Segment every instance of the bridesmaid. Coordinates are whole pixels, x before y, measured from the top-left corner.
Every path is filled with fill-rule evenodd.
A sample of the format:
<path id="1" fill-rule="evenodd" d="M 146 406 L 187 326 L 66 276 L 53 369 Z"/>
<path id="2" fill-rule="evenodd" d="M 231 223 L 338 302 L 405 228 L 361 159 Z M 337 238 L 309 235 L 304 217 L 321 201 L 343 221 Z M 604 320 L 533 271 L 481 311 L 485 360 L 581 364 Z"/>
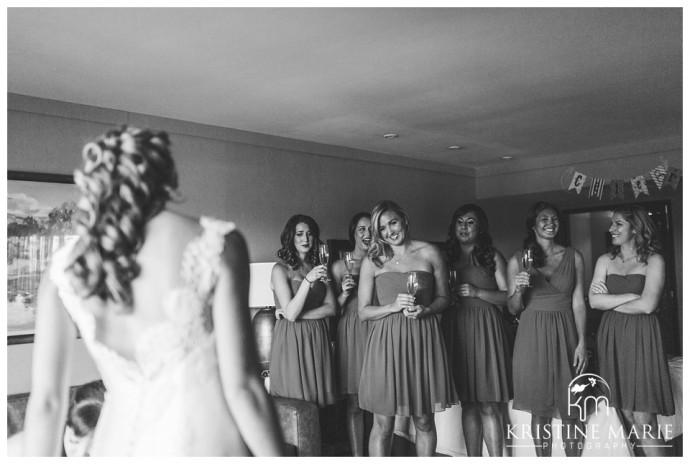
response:
<path id="1" fill-rule="evenodd" d="M 598 357 L 601 375 L 610 386 L 611 394 L 609 404 L 619 410 L 630 437 L 641 436 L 635 450 L 649 456 L 664 456 L 664 438 L 659 436 L 656 414 L 674 415 L 674 405 L 668 368 L 664 354 L 659 326 L 655 312 L 658 307 L 665 281 L 665 266 L 656 229 L 646 210 L 640 205 L 620 207 L 613 212 L 609 231 L 612 241 L 609 252 L 598 258 L 589 292 L 590 303 L 593 308 L 606 311 L 602 318 L 597 335 Z M 651 434 L 642 433 L 645 428 L 652 430 Z"/>
<path id="2" fill-rule="evenodd" d="M 336 375 L 339 395 L 346 395 L 346 428 L 353 456 L 364 456 L 365 445 L 364 438 L 364 415 L 359 406 L 358 393 L 365 347 L 370 323 L 359 319 L 358 312 L 358 301 L 356 288 L 363 259 L 366 257 L 371 240 L 371 214 L 360 212 L 351 219 L 348 232 L 350 241 L 353 246 L 353 267 L 349 272 L 343 259 L 335 262 L 332 267 L 333 278 L 338 296 L 339 306 L 342 310 L 336 337 Z"/>
<path id="3" fill-rule="evenodd" d="M 372 321 L 365 352 L 359 389 L 360 407 L 374 414 L 374 421 L 369 440 L 369 456 L 390 455 L 396 415 L 412 417 L 416 430 L 416 448 L 418 456 L 431 456 L 435 453 L 437 438 L 433 414 L 457 403 L 454 387 L 448 371 L 448 363 L 438 317 L 448 303 L 448 275 L 441 252 L 432 244 L 410 238 L 408 217 L 399 205 L 391 201 L 381 201 L 372 210 L 372 232 L 374 241 L 361 268 L 358 294 L 360 319 Z M 408 271 L 416 271 L 419 284 L 416 297 L 407 293 Z"/>
<path id="4" fill-rule="evenodd" d="M 533 250 L 534 256 L 533 269 L 528 273 L 522 265 L 524 251 L 520 251 L 511 257 L 508 264 L 508 309 L 513 314 L 522 313 L 517 332 L 513 356 L 514 408 L 532 413 L 531 426 L 537 456 L 551 456 L 553 430 L 550 425 L 553 418 L 561 418 L 564 426 L 563 435 L 566 456 L 580 456 L 582 426 L 576 413 L 569 414 L 568 407 L 569 384 L 574 377 L 583 373 L 587 363 L 585 339 L 586 313 L 583 286 L 583 257 L 577 250 L 556 243 L 555 238 L 559 229 L 559 211 L 554 205 L 540 201 L 531 208 L 526 221 L 528 235 L 524 242 L 524 248 Z"/>
<path id="5" fill-rule="evenodd" d="M 450 270 L 456 272 L 458 286 L 452 289 L 451 306 L 444 312 L 442 326 L 454 381 L 462 408 L 462 424 L 468 456 L 482 456 L 482 442 L 486 440 L 489 456 L 503 456 L 503 425 L 501 403 L 507 404 L 512 396 L 511 359 L 509 344 L 501 318 L 499 305 L 505 305 L 507 284 L 506 261 L 502 254 L 493 247 L 486 213 L 478 205 L 468 204 L 460 207 L 454 213 L 449 228 L 449 237 L 447 241 L 447 257 Z"/>
<path id="6" fill-rule="evenodd" d="M 319 227 L 311 217 L 299 214 L 289 219 L 281 235 L 281 249 L 276 253 L 280 261 L 273 266 L 270 283 L 274 294 L 277 321 L 274 330 L 270 356 L 271 394 L 275 396 L 305 400 L 316 404 L 320 407 L 335 403 L 335 390 L 327 318 L 336 314 L 336 301 L 332 289 L 320 279 L 328 277 L 326 266 L 318 265 L 317 246 L 319 242 Z"/>

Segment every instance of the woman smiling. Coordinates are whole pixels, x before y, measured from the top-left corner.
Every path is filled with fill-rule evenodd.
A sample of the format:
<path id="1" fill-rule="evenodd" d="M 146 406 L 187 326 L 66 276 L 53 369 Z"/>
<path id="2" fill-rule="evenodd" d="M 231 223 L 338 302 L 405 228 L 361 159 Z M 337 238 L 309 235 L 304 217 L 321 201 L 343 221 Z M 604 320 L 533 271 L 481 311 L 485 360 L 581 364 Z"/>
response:
<path id="1" fill-rule="evenodd" d="M 669 373 L 663 349 L 658 321 L 655 314 L 658 307 L 664 285 L 665 267 L 656 229 L 646 210 L 639 205 L 619 207 L 613 213 L 609 230 L 612 240 L 609 252 L 598 258 L 588 296 L 593 308 L 605 311 L 600 324 L 597 336 L 598 357 L 601 375 L 609 384 L 611 391 L 610 406 L 619 410 L 630 437 L 638 437 L 636 451 L 648 456 L 664 456 L 664 441 L 658 431 L 656 414 L 671 415 L 675 412 Z M 642 433 L 645 430 L 657 431 L 650 434 Z"/>
<path id="2" fill-rule="evenodd" d="M 418 456 L 432 456 L 435 450 L 437 439 L 433 413 L 439 412 L 458 402 L 448 369 L 448 363 L 438 317 L 448 303 L 448 287 L 446 266 L 439 250 L 430 243 L 412 239 L 409 233 L 409 218 L 400 206 L 391 201 L 381 201 L 372 210 L 372 227 L 373 241 L 369 249 L 368 258 L 362 263 L 358 296 L 360 319 L 372 321 L 366 348 L 359 390 L 360 406 L 374 414 L 374 422 L 369 441 L 369 456 L 390 455 L 395 416 L 412 416 L 416 430 L 416 447 Z M 407 284 L 410 273 L 417 276 L 417 285 L 408 289 Z"/>

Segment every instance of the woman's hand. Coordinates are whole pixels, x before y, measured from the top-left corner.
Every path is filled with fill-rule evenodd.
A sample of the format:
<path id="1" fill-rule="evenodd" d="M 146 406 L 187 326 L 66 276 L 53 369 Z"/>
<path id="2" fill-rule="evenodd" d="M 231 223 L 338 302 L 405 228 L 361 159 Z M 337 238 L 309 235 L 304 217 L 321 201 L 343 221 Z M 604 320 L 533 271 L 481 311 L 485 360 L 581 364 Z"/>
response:
<path id="1" fill-rule="evenodd" d="M 402 313 L 407 317 L 411 319 L 418 319 L 424 316 L 428 312 L 428 308 L 424 306 L 420 305 L 416 305 L 411 307 L 405 308 Z"/>
<path id="2" fill-rule="evenodd" d="M 609 293 L 607 287 L 604 282 L 600 281 L 593 281 L 590 286 L 590 291 L 594 294 L 607 294 Z"/>
<path id="3" fill-rule="evenodd" d="M 305 277 L 309 284 L 311 284 L 320 279 L 323 278 L 325 279 L 327 276 L 327 269 L 325 265 L 319 265 L 314 267 L 313 267 Z"/>
<path id="4" fill-rule="evenodd" d="M 521 288 L 528 287 L 530 283 L 530 276 L 528 272 L 526 271 L 521 271 L 515 275 L 515 279 L 514 279 L 516 287 Z"/>
<path id="5" fill-rule="evenodd" d="M 396 312 L 404 311 L 414 306 L 414 297 L 406 293 L 400 293 L 397 297 L 394 306 Z"/>
<path id="6" fill-rule="evenodd" d="M 465 283 L 466 284 L 461 284 L 458 288 L 458 290 L 459 296 L 464 297 L 474 297 L 474 298 L 478 297 L 479 289 L 475 286 L 474 285 Z"/>
<path id="7" fill-rule="evenodd" d="M 345 274 L 341 283 L 342 293 L 346 295 L 349 295 L 354 288 L 356 287 L 356 283 L 353 277 L 349 274 Z"/>
<path id="8" fill-rule="evenodd" d="M 587 366 L 588 362 L 588 358 L 586 349 L 584 344 L 577 344 L 574 354 L 574 360 L 573 365 L 575 368 L 578 375 L 582 374 Z"/>
<path id="9" fill-rule="evenodd" d="M 285 318 L 285 313 L 283 309 L 276 309 L 275 314 L 275 318 L 278 320 L 284 318 Z"/>

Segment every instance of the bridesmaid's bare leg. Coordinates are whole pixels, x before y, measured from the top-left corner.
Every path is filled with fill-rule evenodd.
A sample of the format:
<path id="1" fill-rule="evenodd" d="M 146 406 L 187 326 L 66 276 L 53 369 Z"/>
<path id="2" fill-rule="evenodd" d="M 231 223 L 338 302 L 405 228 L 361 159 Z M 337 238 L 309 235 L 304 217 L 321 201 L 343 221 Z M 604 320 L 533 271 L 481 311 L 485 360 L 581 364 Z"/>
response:
<path id="1" fill-rule="evenodd" d="M 644 454 L 639 446 L 639 441 L 636 439 L 635 434 L 631 434 L 631 431 L 634 430 L 634 419 L 633 412 L 628 410 L 621 409 L 617 409 L 619 416 L 624 427 L 626 437 L 630 437 L 629 442 L 633 450 L 633 454 L 637 457 L 644 457 Z"/>
<path id="2" fill-rule="evenodd" d="M 668 456 L 668 449 L 665 442 L 658 429 L 658 423 L 656 414 L 632 411 L 636 432 L 639 437 L 638 443 L 643 454 L 648 457 L 663 457 Z"/>
<path id="3" fill-rule="evenodd" d="M 479 403 L 473 402 L 462 403 L 462 424 L 467 453 L 469 457 L 481 456 L 482 452 L 482 442 L 483 438 L 482 423 L 479 408 Z"/>
<path id="4" fill-rule="evenodd" d="M 437 436 L 434 418 L 434 414 L 425 414 L 420 416 L 413 416 L 413 420 L 416 430 L 416 449 L 418 457 L 429 457 L 433 456 L 436 450 L 437 442 Z"/>
<path id="5" fill-rule="evenodd" d="M 499 402 L 482 402 L 480 405 L 480 410 L 483 434 L 483 438 L 487 445 L 488 452 L 491 457 L 499 457 L 503 455 L 503 423 Z M 483 446 L 480 440 L 479 447 Z M 481 456 L 481 447 L 480 454 Z"/>
<path id="6" fill-rule="evenodd" d="M 582 445 L 584 442 L 584 428 L 582 422 L 578 419 L 563 419 L 562 422 L 563 426 L 562 437 L 565 447 L 565 453 L 567 457 L 580 457 L 582 450 Z"/>
<path id="7" fill-rule="evenodd" d="M 546 424 L 550 426 L 552 419 L 551 417 L 544 417 L 532 415 L 531 422 L 531 430 L 533 439 L 535 446 L 535 450 L 537 457 L 550 457 L 552 453 L 552 441 L 551 430 L 547 430 Z"/>
<path id="8" fill-rule="evenodd" d="M 509 457 L 513 457 L 513 450 L 512 446 L 513 442 L 513 437 L 508 432 L 509 426 L 512 424 L 509 412 L 509 403 L 499 403 L 499 408 L 501 415 L 503 426 L 504 428 L 502 432 L 504 439 L 504 456 Z"/>
<path id="9" fill-rule="evenodd" d="M 346 402 L 346 427 L 348 438 L 350 442 L 352 453 L 354 457 L 364 456 L 364 415 L 363 410 L 359 408 L 359 404 L 358 395 L 347 395 Z"/>
<path id="10" fill-rule="evenodd" d="M 395 423 L 395 416 L 390 417 L 374 414 L 373 424 L 369 440 L 369 456 L 373 457 L 390 456 L 392 447 L 392 441 Z"/>

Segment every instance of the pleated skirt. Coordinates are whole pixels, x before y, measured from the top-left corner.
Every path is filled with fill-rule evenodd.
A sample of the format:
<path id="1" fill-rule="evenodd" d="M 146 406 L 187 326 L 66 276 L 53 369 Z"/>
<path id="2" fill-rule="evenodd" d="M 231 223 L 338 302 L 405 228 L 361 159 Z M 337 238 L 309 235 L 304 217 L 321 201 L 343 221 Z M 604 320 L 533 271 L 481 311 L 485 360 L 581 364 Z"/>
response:
<path id="1" fill-rule="evenodd" d="M 366 347 L 359 389 L 359 397 L 360 407 L 375 414 L 386 416 L 417 416 L 439 412 L 458 402 L 456 393 L 448 367 L 447 356 L 437 316 L 428 316 L 418 320 L 409 319 L 401 313 L 396 313 L 372 322 Z"/>
<path id="2" fill-rule="evenodd" d="M 349 308 L 343 315 L 338 324 L 335 349 L 336 353 L 336 380 L 339 395 L 354 395 L 358 394 L 364 356 L 370 324 L 368 321 L 360 321 L 356 308 Z"/>
<path id="3" fill-rule="evenodd" d="M 664 353 L 658 320 L 655 315 L 629 315 L 614 311 L 607 311 L 602 318 L 597 336 L 598 359 L 601 375 L 607 382 L 611 391 L 610 406 L 624 410 L 666 415 L 674 415 L 674 403 L 668 367 Z"/>
<path id="4" fill-rule="evenodd" d="M 271 394 L 274 396 L 305 400 L 316 404 L 321 407 L 335 403 L 336 393 L 334 378 L 332 354 L 330 347 L 327 324 L 325 319 L 311 320 L 300 320 L 293 322 L 286 319 L 279 319 L 275 324 L 271 349 L 270 364 L 270 376 Z"/>
<path id="5" fill-rule="evenodd" d="M 490 304 L 466 306 L 451 306 L 445 310 L 441 325 L 447 349 L 453 379 L 460 402 L 508 402 L 512 397 L 512 364 L 509 345 L 498 308 Z"/>
<path id="6" fill-rule="evenodd" d="M 522 313 L 517 332 L 513 355 L 514 409 L 526 411 L 536 416 L 566 419 L 573 419 L 577 417 L 576 409 L 569 414 L 568 408 L 569 392 L 569 384 L 576 374 L 573 365 L 574 353 L 578 338 L 573 314 L 570 308 L 559 310 L 538 310 L 529 308 Z"/>

